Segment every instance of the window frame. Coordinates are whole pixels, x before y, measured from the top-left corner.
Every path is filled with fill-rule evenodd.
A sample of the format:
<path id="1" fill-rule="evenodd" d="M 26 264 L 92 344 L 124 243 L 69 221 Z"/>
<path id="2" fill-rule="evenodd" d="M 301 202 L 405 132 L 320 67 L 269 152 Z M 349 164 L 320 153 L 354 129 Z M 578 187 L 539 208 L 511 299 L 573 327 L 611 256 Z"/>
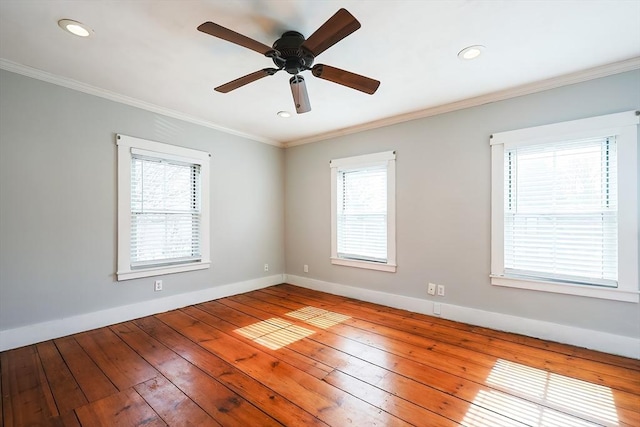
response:
<path id="1" fill-rule="evenodd" d="M 210 205 L 209 201 L 210 185 L 210 154 L 202 151 L 177 146 L 124 135 L 116 134 L 116 141 L 118 156 L 117 173 L 118 177 L 117 196 L 118 203 L 117 244 L 117 269 L 116 276 L 118 281 L 210 268 Z M 180 161 L 200 165 L 200 203 L 201 207 L 200 220 L 200 238 L 201 260 L 180 264 L 172 264 L 131 269 L 131 175 L 132 151 L 145 151 L 158 159 L 174 160 L 179 157 Z"/>
<path id="2" fill-rule="evenodd" d="M 396 260 L 396 218 L 395 195 L 395 167 L 396 151 L 391 151 L 383 152 L 330 160 L 331 178 L 331 254 L 330 258 L 331 264 L 359 268 L 389 272 L 396 272 L 397 267 Z M 387 263 L 339 258 L 337 248 L 337 225 L 338 189 L 337 183 L 339 170 L 359 169 L 360 168 L 380 165 L 386 165 L 387 173 Z"/>
<path id="3" fill-rule="evenodd" d="M 492 161 L 491 266 L 491 284 L 494 285 L 630 302 L 639 303 L 640 293 L 638 287 L 638 215 L 637 128 L 640 121 L 636 110 L 619 113 L 516 130 L 493 134 L 490 139 Z M 510 276 L 505 274 L 504 266 L 504 153 L 506 148 L 606 136 L 615 136 L 617 145 L 618 177 L 618 279 L 616 288 L 585 284 L 574 284 Z"/>

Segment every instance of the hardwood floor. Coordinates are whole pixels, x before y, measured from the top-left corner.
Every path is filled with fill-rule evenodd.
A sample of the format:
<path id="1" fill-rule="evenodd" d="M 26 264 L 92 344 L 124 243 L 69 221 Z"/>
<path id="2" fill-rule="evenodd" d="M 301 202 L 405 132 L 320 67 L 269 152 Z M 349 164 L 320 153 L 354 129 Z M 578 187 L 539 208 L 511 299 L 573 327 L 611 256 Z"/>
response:
<path id="1" fill-rule="evenodd" d="M 0 353 L 2 427 L 21 426 L 353 426 L 541 426 L 562 427 L 604 425 L 611 426 L 640 426 L 640 361 L 463 324 L 291 286 L 280 285 Z"/>

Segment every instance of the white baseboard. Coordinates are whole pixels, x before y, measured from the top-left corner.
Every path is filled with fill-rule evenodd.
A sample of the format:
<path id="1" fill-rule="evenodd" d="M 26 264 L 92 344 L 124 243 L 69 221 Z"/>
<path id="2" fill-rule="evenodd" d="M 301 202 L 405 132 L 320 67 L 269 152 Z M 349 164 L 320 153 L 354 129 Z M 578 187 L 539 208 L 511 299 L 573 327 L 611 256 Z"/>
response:
<path id="1" fill-rule="evenodd" d="M 640 359 L 640 339 L 537 320 L 476 309 L 462 306 L 441 303 L 441 313 L 440 317 L 456 321 L 503 331 L 510 332 L 591 349 L 632 358 Z M 292 275 L 284 275 L 285 282 L 302 287 L 370 302 L 423 314 L 434 316 L 433 309 L 434 301 L 383 292 L 323 281 Z"/>
<path id="2" fill-rule="evenodd" d="M 112 308 L 90 313 L 0 331 L 0 351 L 7 350 L 73 334 L 175 309 L 212 300 L 255 290 L 278 284 L 283 283 L 283 274 L 271 276 L 209 288 L 204 290 L 170 296 Z"/>

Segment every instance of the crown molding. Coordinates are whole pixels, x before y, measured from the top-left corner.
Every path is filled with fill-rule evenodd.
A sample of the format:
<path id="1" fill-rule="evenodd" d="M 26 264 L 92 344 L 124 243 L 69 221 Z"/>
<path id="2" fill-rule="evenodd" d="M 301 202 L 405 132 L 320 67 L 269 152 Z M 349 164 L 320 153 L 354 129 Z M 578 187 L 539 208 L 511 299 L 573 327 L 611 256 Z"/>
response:
<path id="1" fill-rule="evenodd" d="M 581 82 L 639 69 L 640 65 L 640 57 L 635 57 L 630 59 L 568 74 L 487 94 L 454 102 L 408 113 L 325 133 L 282 143 L 285 148 L 311 143 L 392 125 L 464 109 L 516 97 L 535 93 Z"/>
<path id="2" fill-rule="evenodd" d="M 60 76 L 50 73 L 28 66 L 4 59 L 0 57 L 0 68 L 5 70 L 50 83 L 131 106 L 184 121 L 220 131 L 229 134 L 282 148 L 283 146 L 280 142 L 255 135 L 245 133 L 224 127 L 209 121 L 174 110 L 163 107 L 131 97 L 94 86 L 72 79 Z"/>
<path id="3" fill-rule="evenodd" d="M 0 58 L 0 68 L 12 72 L 103 98 L 213 129 L 233 135 L 282 148 L 287 148 L 343 136 L 446 113 L 543 91 L 638 69 L 640 69 L 640 57 L 635 57 L 630 59 L 552 78 L 446 104 L 382 119 L 350 127 L 315 135 L 305 138 L 281 142 L 262 137 L 233 130 L 203 119 L 113 92 L 74 80 Z"/>

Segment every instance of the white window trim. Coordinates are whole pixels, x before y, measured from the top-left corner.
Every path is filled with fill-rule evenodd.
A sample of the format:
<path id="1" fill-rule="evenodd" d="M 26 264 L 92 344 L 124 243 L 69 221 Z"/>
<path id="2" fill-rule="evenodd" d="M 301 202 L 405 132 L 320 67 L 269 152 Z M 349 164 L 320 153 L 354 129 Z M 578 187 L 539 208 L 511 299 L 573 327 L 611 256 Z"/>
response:
<path id="1" fill-rule="evenodd" d="M 209 268 L 211 263 L 210 259 L 209 186 L 210 181 L 209 174 L 210 154 L 205 152 L 118 134 L 116 138 L 116 142 L 118 149 L 118 223 L 117 281 L 197 270 Z M 155 266 L 148 268 L 141 268 L 131 269 L 130 249 L 131 231 L 131 167 L 132 151 L 140 152 L 140 150 L 155 157 L 173 159 L 177 159 L 191 163 L 200 165 L 201 186 L 201 223 L 200 228 L 201 236 L 201 253 L 202 257 L 201 261 L 180 265 Z"/>
<path id="2" fill-rule="evenodd" d="M 395 203 L 395 151 L 384 152 L 331 160 L 330 164 L 331 172 L 331 254 L 330 259 L 332 264 L 388 272 L 396 272 L 396 229 L 395 224 L 396 220 Z M 339 258 L 337 252 L 337 173 L 339 168 L 353 168 L 370 166 L 387 165 L 387 263 L 380 263 Z"/>
<path id="3" fill-rule="evenodd" d="M 492 160 L 492 190 L 491 273 L 491 285 L 510 287 L 638 303 L 640 299 L 638 280 L 638 213 L 637 128 L 640 120 L 635 110 L 619 113 L 493 134 L 491 138 Z M 614 288 L 586 285 L 559 284 L 549 281 L 509 277 L 504 274 L 504 154 L 505 148 L 566 140 L 609 136 L 616 135 L 618 158 L 618 287 Z"/>

